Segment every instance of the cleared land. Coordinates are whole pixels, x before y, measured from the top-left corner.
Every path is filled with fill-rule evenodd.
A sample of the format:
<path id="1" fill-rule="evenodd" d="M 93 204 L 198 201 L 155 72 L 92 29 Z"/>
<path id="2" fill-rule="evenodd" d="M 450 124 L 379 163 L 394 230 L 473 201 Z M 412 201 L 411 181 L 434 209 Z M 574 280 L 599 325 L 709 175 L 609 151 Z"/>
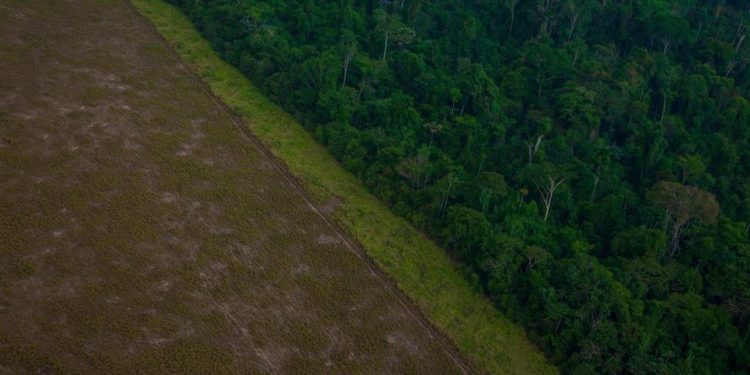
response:
<path id="1" fill-rule="evenodd" d="M 232 118 L 127 3 L 116 0 L 47 1 L 43 0 L 6 0 L 0 3 L 0 373 L 331 373 L 459 373 L 467 369 L 448 341 L 436 333 L 371 264 L 332 227 L 268 155 L 249 138 Z"/>
<path id="2" fill-rule="evenodd" d="M 252 131 L 290 170 L 319 202 L 328 202 L 331 196 L 338 196 L 344 201 L 332 215 L 335 221 L 361 243 L 369 255 L 425 313 L 432 322 L 450 337 L 464 355 L 479 367 L 479 371 L 502 374 L 553 374 L 557 372 L 528 340 L 522 330 L 493 308 L 491 304 L 473 291 L 442 250 L 372 197 L 356 178 L 347 172 L 290 116 L 263 96 L 258 89 L 235 69 L 221 61 L 190 23 L 179 11 L 159 0 L 132 0 L 136 7 L 152 21 L 184 60 L 190 64 L 210 86 L 213 92 L 232 107 L 242 118 Z"/>

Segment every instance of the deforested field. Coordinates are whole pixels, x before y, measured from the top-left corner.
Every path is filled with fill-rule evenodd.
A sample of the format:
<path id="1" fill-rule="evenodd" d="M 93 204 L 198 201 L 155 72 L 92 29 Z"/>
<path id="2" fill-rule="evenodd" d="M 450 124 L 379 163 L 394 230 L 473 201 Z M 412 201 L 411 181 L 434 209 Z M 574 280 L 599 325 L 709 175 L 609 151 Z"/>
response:
<path id="1" fill-rule="evenodd" d="M 320 209 L 309 201 L 291 178 L 212 95 L 127 2 L 116 0 L 5 0 L 0 3 L 0 373 L 459 373 L 473 370 L 366 257 L 327 220 L 327 211 L 335 209 L 336 199 Z"/>

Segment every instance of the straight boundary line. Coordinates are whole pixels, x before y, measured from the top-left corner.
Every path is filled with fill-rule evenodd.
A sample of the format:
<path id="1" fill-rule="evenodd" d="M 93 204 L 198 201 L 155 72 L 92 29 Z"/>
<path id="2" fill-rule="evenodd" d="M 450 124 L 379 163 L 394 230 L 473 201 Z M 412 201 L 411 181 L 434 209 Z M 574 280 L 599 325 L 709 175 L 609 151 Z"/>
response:
<path id="1" fill-rule="evenodd" d="M 305 202 L 337 235 L 353 253 L 363 260 L 370 271 L 383 283 L 386 288 L 395 294 L 397 300 L 416 321 L 426 329 L 433 340 L 437 337 L 437 342 L 443 351 L 461 370 L 465 374 L 477 373 L 476 368 L 466 357 L 459 354 L 459 350 L 451 338 L 438 329 L 425 314 L 398 286 L 394 280 L 369 257 L 361 244 L 349 238 L 350 234 L 324 214 L 311 198 L 296 176 L 291 173 L 286 165 L 271 152 L 253 133 L 241 117 L 236 114 L 212 91 L 210 87 L 198 74 L 192 65 L 184 61 L 168 40 L 161 34 L 153 23 L 132 4 L 131 0 L 122 0 L 126 6 L 166 48 L 172 57 L 183 67 L 202 90 L 230 119 L 246 140 L 250 142 L 286 181 Z"/>

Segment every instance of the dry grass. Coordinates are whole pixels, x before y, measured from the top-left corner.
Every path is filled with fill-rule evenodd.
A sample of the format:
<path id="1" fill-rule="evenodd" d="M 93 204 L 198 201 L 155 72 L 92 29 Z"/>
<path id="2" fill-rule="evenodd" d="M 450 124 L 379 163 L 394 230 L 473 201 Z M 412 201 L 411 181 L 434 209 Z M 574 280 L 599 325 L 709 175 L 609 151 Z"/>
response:
<path id="1" fill-rule="evenodd" d="M 233 121 L 151 31 L 150 26 L 125 3 L 115 0 L 46 1 L 42 0 L 8 0 L 0 3 L 0 252 L 0 373 L 391 373 L 458 373 L 462 364 L 448 342 L 427 325 L 378 272 L 317 213 L 264 152 L 246 138 Z"/>
<path id="2" fill-rule="evenodd" d="M 556 373 L 556 369 L 549 365 L 538 350 L 528 341 L 522 329 L 512 323 L 480 296 L 474 293 L 440 249 L 377 201 L 353 176 L 348 173 L 288 114 L 268 100 L 238 71 L 221 60 L 180 12 L 159 0 L 132 0 L 138 9 L 152 21 L 178 52 L 201 76 L 210 86 L 213 92 L 240 114 L 251 130 L 304 184 L 307 190 L 320 202 L 326 202 L 332 197 L 340 197 L 343 201 L 334 214 L 335 220 L 363 245 L 369 255 L 425 313 L 431 321 L 451 338 L 463 354 L 472 359 L 483 372 L 514 374 L 541 374 Z"/>

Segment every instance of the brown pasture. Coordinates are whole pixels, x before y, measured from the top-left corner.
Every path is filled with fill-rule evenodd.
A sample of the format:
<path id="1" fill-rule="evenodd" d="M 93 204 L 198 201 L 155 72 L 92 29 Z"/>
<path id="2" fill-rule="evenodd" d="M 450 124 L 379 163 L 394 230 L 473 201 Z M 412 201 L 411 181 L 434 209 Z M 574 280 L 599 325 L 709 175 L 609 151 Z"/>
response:
<path id="1" fill-rule="evenodd" d="M 471 370 L 442 335 L 438 334 L 375 266 L 327 218 L 338 200 L 320 209 L 308 199 L 288 174 L 238 123 L 127 3 L 117 0 L 3 0 L 0 4 L 0 373 L 459 373 Z"/>

